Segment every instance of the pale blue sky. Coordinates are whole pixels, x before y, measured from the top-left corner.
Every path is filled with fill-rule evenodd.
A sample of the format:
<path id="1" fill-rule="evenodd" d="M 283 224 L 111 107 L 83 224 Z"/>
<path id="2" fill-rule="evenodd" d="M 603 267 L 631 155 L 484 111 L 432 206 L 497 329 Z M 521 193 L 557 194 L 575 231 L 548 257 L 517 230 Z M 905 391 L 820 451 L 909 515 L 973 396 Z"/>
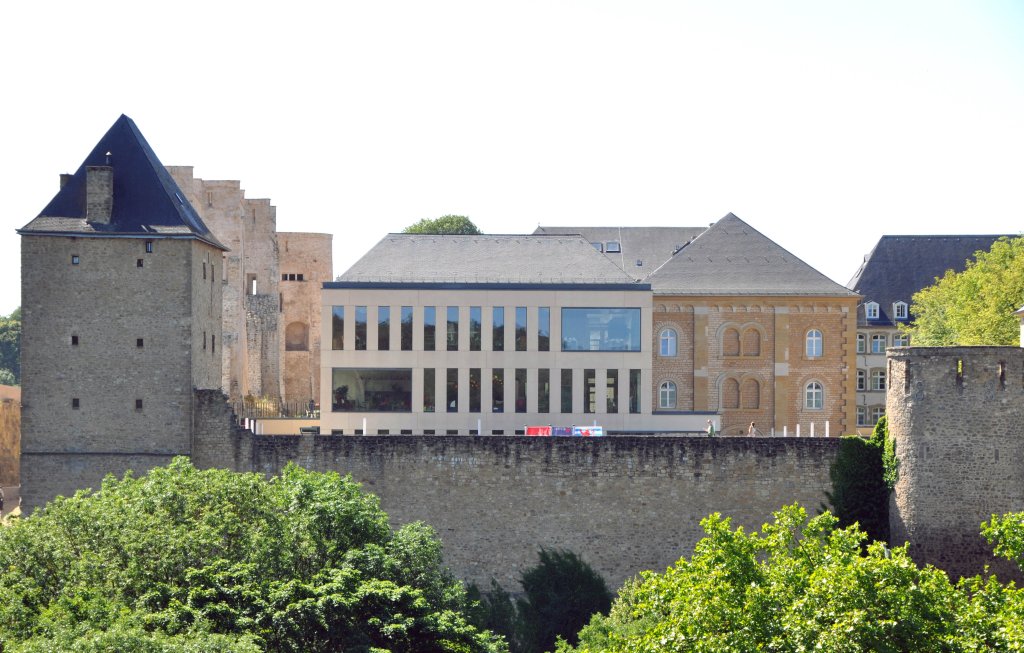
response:
<path id="1" fill-rule="evenodd" d="M 531 232 L 537 225 L 705 225 L 731 211 L 837 282 L 846 283 L 881 234 L 1022 233 L 1024 225 L 1024 1 L 740 2 L 571 1 L 463 2 L 184 2 L 180 3 L 99 2 L 8 3 L 0 13 L 2 79 L 0 183 L 7 234 L 0 242 L 0 314 L 19 305 L 17 228 L 31 220 L 56 192 L 59 173 L 73 171 L 121 112 L 133 117 L 165 165 L 193 165 L 198 177 L 240 179 L 249 197 L 269 197 L 277 208 L 279 230 L 333 232 L 335 274 L 340 274 L 380 238 L 421 218 L 466 213 L 487 233 Z"/>

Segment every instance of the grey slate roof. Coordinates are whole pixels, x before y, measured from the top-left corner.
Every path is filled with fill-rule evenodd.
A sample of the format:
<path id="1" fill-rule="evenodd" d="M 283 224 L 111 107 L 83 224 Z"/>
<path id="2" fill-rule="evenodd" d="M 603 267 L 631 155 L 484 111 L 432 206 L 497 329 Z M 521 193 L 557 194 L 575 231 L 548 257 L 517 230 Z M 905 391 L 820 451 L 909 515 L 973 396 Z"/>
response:
<path id="1" fill-rule="evenodd" d="M 123 114 L 100 140 L 78 169 L 36 218 L 17 232 L 26 235 L 168 236 L 197 238 L 222 249 L 226 249 L 212 234 L 160 161 L 133 121 Z M 113 170 L 113 204 L 109 225 L 86 221 L 86 166 L 110 166 Z"/>
<path id="2" fill-rule="evenodd" d="M 800 295 L 853 297 L 855 293 L 833 281 L 796 257 L 730 212 L 703 232 L 647 278 L 655 295 Z"/>
<path id="3" fill-rule="evenodd" d="M 611 260 L 622 270 L 637 280 L 645 279 L 673 255 L 679 249 L 705 231 L 708 227 L 648 227 L 538 226 L 534 235 L 580 235 L 592 244 L 601 243 L 605 256 Z M 608 252 L 608 243 L 618 243 L 620 252 Z"/>
<path id="4" fill-rule="evenodd" d="M 865 259 L 847 286 L 864 297 L 858 311 L 858 326 L 893 326 L 892 304 L 899 301 L 910 304 L 914 293 L 932 284 L 948 270 L 962 271 L 978 250 L 988 250 L 1001 235 L 884 235 Z M 879 319 L 867 320 L 863 305 L 871 301 L 879 303 Z"/>
<path id="5" fill-rule="evenodd" d="M 445 235 L 389 234 L 337 279 L 338 283 L 406 284 L 556 284 L 619 285 L 644 289 L 579 236 L 557 237 L 522 235 Z"/>

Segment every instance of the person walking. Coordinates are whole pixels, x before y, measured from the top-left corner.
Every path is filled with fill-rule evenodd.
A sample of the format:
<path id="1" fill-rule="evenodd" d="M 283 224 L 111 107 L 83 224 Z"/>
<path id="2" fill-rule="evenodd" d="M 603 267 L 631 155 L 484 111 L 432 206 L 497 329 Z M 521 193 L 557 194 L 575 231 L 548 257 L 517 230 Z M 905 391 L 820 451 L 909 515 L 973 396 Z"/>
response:
<path id="1" fill-rule="evenodd" d="M 755 422 L 751 422 L 748 428 L 747 435 L 750 436 L 757 436 L 761 434 L 756 427 Z"/>
<path id="2" fill-rule="evenodd" d="M 707 423 L 707 427 L 706 431 L 708 437 L 712 437 L 716 436 L 716 431 L 715 426 L 712 420 L 708 418 Z"/>

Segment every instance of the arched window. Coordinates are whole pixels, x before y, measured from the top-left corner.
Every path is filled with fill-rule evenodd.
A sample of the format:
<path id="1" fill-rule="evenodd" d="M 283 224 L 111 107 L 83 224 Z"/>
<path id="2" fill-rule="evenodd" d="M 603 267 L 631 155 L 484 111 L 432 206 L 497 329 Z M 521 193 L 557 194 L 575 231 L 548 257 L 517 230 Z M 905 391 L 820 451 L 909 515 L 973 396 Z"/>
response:
<path id="1" fill-rule="evenodd" d="M 660 355 L 664 357 L 672 357 L 677 355 L 677 336 L 676 331 L 670 328 L 662 329 L 660 336 Z"/>
<path id="2" fill-rule="evenodd" d="M 858 369 L 857 372 L 856 382 L 857 386 L 857 391 L 867 391 L 867 372 L 863 369 Z"/>
<path id="3" fill-rule="evenodd" d="M 817 381 L 812 381 L 805 386 L 805 408 L 815 410 L 819 410 L 823 408 L 823 387 L 821 383 Z"/>
<path id="4" fill-rule="evenodd" d="M 817 329 L 810 329 L 806 335 L 806 356 L 809 358 L 817 358 L 822 356 L 823 346 L 822 332 Z"/>
<path id="5" fill-rule="evenodd" d="M 671 409 L 676 407 L 676 402 L 677 388 L 675 383 L 671 381 L 664 381 L 659 388 L 659 408 L 664 409 Z"/>
<path id="6" fill-rule="evenodd" d="M 307 325 L 301 322 L 293 322 L 287 325 L 285 334 L 286 346 L 286 351 L 308 351 L 308 329 Z"/>
<path id="7" fill-rule="evenodd" d="M 729 378 L 724 380 L 722 387 L 722 409 L 732 409 L 739 408 L 740 404 L 739 382 L 735 379 Z"/>
<path id="8" fill-rule="evenodd" d="M 742 408 L 747 409 L 755 409 L 759 408 L 759 394 L 760 390 L 758 381 L 752 378 L 747 378 L 742 384 L 740 394 Z"/>
<path id="9" fill-rule="evenodd" d="M 729 328 L 724 331 L 723 336 L 722 348 L 723 356 L 738 356 L 740 353 L 740 339 L 738 330 L 734 328 Z"/>
<path id="10" fill-rule="evenodd" d="M 866 353 L 867 349 L 867 340 L 866 335 L 862 333 L 858 333 L 856 343 L 856 353 L 861 354 Z"/>
<path id="11" fill-rule="evenodd" d="M 744 330 L 742 337 L 742 352 L 743 356 L 760 356 L 760 332 L 754 328 L 748 328 Z"/>

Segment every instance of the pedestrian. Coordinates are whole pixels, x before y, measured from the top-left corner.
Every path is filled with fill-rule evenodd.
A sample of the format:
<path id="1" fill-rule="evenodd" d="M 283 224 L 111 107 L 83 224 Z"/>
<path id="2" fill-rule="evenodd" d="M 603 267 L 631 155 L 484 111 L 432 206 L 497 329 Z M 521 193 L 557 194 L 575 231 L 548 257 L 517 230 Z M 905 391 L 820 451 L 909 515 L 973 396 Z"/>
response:
<path id="1" fill-rule="evenodd" d="M 712 420 L 708 418 L 707 423 L 707 427 L 706 431 L 708 437 L 712 437 L 716 436 L 716 431 L 715 426 Z"/>
<path id="2" fill-rule="evenodd" d="M 4 498 L 4 493 L 2 488 L 0 488 L 0 516 L 1 518 L 3 514 Z"/>
<path id="3" fill-rule="evenodd" d="M 758 430 L 755 425 L 755 422 L 751 422 L 748 428 L 747 435 L 750 436 L 755 436 L 760 435 Z"/>

